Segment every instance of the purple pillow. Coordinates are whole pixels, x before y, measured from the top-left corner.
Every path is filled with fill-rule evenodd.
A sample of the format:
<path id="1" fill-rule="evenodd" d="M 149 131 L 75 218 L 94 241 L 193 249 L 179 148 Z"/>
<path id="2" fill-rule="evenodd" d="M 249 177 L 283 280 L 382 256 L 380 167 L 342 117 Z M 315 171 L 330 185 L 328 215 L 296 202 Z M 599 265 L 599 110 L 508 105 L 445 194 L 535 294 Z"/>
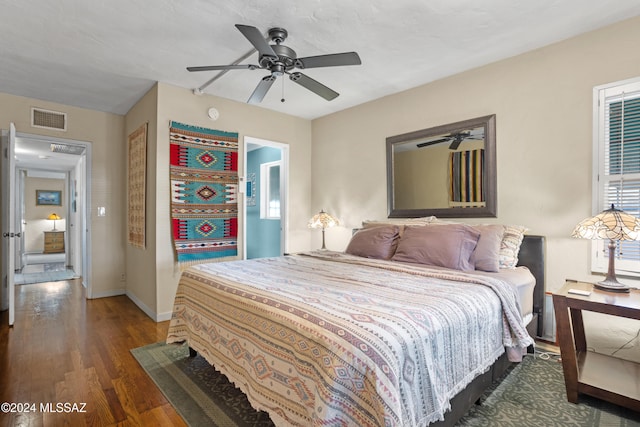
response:
<path id="1" fill-rule="evenodd" d="M 413 227 L 409 226 L 405 228 L 404 233 L 392 258 L 395 261 L 408 262 L 436 266 L 440 266 L 463 271 L 469 271 L 474 270 L 474 265 L 470 259 L 480 237 L 480 232 L 470 226 L 461 224 Z"/>
<path id="2" fill-rule="evenodd" d="M 347 253 L 353 255 L 369 258 L 383 259 L 387 260 L 391 258 L 395 252 L 399 236 L 399 226 L 383 226 L 367 228 L 357 231 L 352 237 L 345 251 Z"/>
<path id="3" fill-rule="evenodd" d="M 471 261 L 475 266 L 476 270 L 491 272 L 498 272 L 500 267 L 499 265 L 500 257 L 501 244 L 506 228 L 502 225 L 475 225 L 472 227 L 481 233 L 476 247 L 471 257 Z"/>

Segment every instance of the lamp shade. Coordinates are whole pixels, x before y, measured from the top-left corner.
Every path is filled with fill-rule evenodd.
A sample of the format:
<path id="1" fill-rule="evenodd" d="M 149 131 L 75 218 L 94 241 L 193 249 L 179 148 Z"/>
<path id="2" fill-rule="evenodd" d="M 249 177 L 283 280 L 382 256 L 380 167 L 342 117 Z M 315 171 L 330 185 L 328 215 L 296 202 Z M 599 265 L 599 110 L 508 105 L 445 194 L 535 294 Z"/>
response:
<path id="1" fill-rule="evenodd" d="M 575 237 L 589 239 L 601 239 L 617 241 L 620 240 L 639 240 L 640 236 L 640 219 L 639 219 L 620 210 L 611 205 L 611 208 L 606 210 L 595 216 L 581 221 L 575 228 L 571 236 Z"/>
<path id="2" fill-rule="evenodd" d="M 49 220 L 59 220 L 62 218 L 59 215 L 55 213 L 51 213 L 47 218 Z"/>
<path id="3" fill-rule="evenodd" d="M 325 229 L 338 225 L 339 225 L 339 221 L 335 218 L 323 210 L 322 210 L 317 214 L 315 215 L 309 220 L 308 225 L 309 228 L 322 228 L 322 245 L 321 249 L 324 250 L 326 249 L 325 240 Z"/>
<path id="4" fill-rule="evenodd" d="M 309 220 L 308 225 L 309 228 L 320 228 L 324 229 L 339 225 L 339 221 L 335 218 L 323 210 L 322 210 L 317 214 L 315 215 Z"/>
<path id="5" fill-rule="evenodd" d="M 605 280 L 594 284 L 595 288 L 607 291 L 618 292 L 629 292 L 629 287 L 617 281 L 615 270 L 615 261 L 616 241 L 627 240 L 640 240 L 640 219 L 626 213 L 618 209 L 612 204 L 610 209 L 605 210 L 596 216 L 581 221 L 575 228 L 572 234 L 573 237 L 588 239 L 598 239 L 609 240 L 609 259 L 607 275 Z"/>

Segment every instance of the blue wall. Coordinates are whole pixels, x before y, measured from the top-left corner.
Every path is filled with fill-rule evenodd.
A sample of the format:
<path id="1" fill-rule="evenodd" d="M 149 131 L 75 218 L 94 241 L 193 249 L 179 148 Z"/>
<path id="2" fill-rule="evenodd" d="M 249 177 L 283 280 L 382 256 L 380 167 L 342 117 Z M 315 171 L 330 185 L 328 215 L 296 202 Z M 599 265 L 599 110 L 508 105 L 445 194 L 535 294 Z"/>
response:
<path id="1" fill-rule="evenodd" d="M 266 257 L 277 256 L 281 256 L 281 220 L 265 219 L 260 218 L 261 191 L 260 172 L 260 164 L 281 160 L 281 150 L 276 148 L 268 147 L 263 147 L 259 149 L 247 152 L 247 178 L 250 173 L 255 173 L 256 181 L 256 202 L 255 206 L 247 206 L 246 213 L 246 250 L 248 259 Z"/>

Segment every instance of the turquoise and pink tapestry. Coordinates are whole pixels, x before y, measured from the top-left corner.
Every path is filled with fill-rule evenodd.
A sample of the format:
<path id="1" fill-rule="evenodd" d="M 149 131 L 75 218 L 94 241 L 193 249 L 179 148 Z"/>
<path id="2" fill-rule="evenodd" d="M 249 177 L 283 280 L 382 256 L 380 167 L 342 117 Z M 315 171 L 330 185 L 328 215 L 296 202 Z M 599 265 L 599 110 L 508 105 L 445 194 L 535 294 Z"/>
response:
<path id="1" fill-rule="evenodd" d="M 184 266 L 237 256 L 237 225 L 238 205 L 237 201 L 238 179 L 238 134 L 188 125 L 172 121 L 170 125 L 170 168 L 171 190 L 171 216 L 174 242 L 179 265 Z"/>

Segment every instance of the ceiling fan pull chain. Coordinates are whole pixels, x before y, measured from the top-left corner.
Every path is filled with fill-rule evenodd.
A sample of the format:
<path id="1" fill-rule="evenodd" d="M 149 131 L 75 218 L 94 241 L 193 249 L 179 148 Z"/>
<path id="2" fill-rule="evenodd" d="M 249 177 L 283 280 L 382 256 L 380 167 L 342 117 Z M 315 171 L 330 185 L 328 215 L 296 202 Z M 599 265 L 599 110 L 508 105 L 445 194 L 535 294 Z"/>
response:
<path id="1" fill-rule="evenodd" d="M 284 103 L 285 101 L 284 88 L 285 84 L 285 80 L 284 78 L 280 79 L 282 80 L 282 95 L 281 102 Z"/>

